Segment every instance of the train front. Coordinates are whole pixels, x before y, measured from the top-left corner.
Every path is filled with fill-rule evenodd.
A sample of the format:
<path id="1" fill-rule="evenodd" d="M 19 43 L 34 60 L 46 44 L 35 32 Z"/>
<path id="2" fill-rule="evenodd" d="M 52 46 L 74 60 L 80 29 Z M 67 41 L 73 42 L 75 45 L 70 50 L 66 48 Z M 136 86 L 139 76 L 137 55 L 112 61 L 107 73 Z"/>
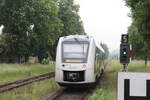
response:
<path id="1" fill-rule="evenodd" d="M 56 61 L 55 79 L 61 86 L 65 86 L 70 87 L 68 86 L 82 85 L 88 83 L 93 83 L 95 80 L 94 76 L 94 72 L 92 69 L 92 60 L 88 58 L 92 58 L 93 54 L 92 56 L 89 52 L 93 52 L 91 51 L 90 50 L 90 41 L 89 37 L 85 36 L 81 37 L 81 38 L 74 36 L 67 37 L 64 37 L 60 38 L 57 48 Z"/>

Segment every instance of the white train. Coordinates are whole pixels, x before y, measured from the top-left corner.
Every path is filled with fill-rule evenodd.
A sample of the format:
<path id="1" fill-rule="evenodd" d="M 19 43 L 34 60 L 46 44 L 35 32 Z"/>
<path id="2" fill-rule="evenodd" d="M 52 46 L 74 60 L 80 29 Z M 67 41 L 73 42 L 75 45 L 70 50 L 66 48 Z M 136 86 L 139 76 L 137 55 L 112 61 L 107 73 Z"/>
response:
<path id="1" fill-rule="evenodd" d="M 55 79 L 57 83 L 58 81 L 59 85 L 68 87 L 69 86 L 80 85 L 91 84 L 96 82 L 96 80 L 101 74 L 104 69 L 103 63 L 104 61 L 104 51 L 101 47 L 96 45 L 93 37 L 84 35 L 71 35 L 69 36 L 61 37 L 59 40 L 57 47 L 56 59 L 55 78 Z"/>

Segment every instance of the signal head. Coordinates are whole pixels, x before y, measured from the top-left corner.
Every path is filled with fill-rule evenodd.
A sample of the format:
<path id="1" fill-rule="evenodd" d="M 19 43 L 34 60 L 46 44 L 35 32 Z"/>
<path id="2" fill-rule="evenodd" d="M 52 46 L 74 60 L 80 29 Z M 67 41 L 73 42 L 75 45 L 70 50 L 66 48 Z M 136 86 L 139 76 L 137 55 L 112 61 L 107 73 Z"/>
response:
<path id="1" fill-rule="evenodd" d="M 121 39 L 121 43 L 128 43 L 129 42 L 128 39 L 128 35 L 126 34 L 122 34 Z"/>

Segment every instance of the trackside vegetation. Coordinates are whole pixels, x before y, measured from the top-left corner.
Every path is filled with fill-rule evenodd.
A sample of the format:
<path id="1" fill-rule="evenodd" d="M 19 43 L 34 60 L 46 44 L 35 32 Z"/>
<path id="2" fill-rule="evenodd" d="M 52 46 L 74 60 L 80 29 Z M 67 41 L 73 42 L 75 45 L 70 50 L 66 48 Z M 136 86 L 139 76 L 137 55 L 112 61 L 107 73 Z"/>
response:
<path id="1" fill-rule="evenodd" d="M 21 79 L 37 75 L 42 74 L 49 72 L 54 72 L 54 64 L 42 65 L 44 64 L 0 64 L 0 84 L 8 82 L 10 82 Z"/>
<path id="2" fill-rule="evenodd" d="M 25 86 L 11 91 L 0 94 L 0 100 L 38 100 L 43 97 L 50 93 L 51 92 L 55 91 L 58 87 L 59 86 L 55 83 L 54 79 L 49 79 L 47 80 L 46 80 L 38 82 L 28 85 Z"/>
<path id="3" fill-rule="evenodd" d="M 112 63 L 108 65 L 107 68 L 105 75 L 104 73 L 104 77 L 103 80 L 99 83 L 101 83 L 100 88 L 96 89 L 94 93 L 90 98 L 90 100 L 117 100 L 117 72 L 120 71 L 122 66 L 118 63 L 120 62 L 115 60 L 110 62 Z M 135 60 L 131 62 L 128 66 L 128 71 L 131 72 L 150 72 L 150 63 L 149 61 L 147 67 L 145 67 L 145 65 L 144 61 L 140 60 L 142 61 L 137 61 Z"/>
<path id="4" fill-rule="evenodd" d="M 54 64 L 45 65 L 39 64 L 0 64 L 0 84 L 1 84 L 14 81 L 17 80 L 29 77 L 36 75 L 37 75 L 49 72 L 54 72 Z M 58 86 L 55 82 L 53 78 L 51 79 L 47 79 L 43 81 L 33 83 L 29 85 L 24 86 L 20 88 L 15 89 L 11 91 L 5 92 L 0 94 L 0 100 L 37 100 L 49 93 L 53 91 L 58 88 Z"/>
<path id="5" fill-rule="evenodd" d="M 55 90 L 59 87 L 55 81 L 53 80 L 55 79 L 48 79 L 40 82 L 36 82 L 32 84 L 7 92 L 0 94 L 0 100 L 37 100 L 41 98 L 47 94 Z M 5 82 L 10 82 L 27 77 L 44 73 L 52 71 L 54 71 L 54 65 L 52 64 L 48 65 L 36 64 L 0 64 L 0 84 L 7 83 Z M 117 100 L 117 77 L 117 72 L 120 71 L 121 67 L 122 67 L 119 63 L 119 61 L 113 60 L 108 65 L 103 79 L 100 83 L 100 84 L 99 88 L 96 89 L 94 93 L 90 98 L 90 100 Z M 146 67 L 145 68 L 144 61 L 137 61 L 135 60 L 130 63 L 128 67 L 128 71 L 135 72 L 150 72 L 150 62 L 148 62 L 148 66 Z"/>

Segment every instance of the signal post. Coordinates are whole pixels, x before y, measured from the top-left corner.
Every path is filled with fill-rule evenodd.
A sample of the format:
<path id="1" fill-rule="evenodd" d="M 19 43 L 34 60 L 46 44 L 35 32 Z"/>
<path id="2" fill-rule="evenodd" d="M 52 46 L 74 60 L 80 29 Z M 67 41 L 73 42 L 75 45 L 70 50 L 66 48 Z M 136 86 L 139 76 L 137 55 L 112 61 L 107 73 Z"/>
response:
<path id="1" fill-rule="evenodd" d="M 123 66 L 123 67 L 122 71 L 126 71 L 127 64 L 128 65 L 131 61 L 132 51 L 132 47 L 129 42 L 128 35 L 126 34 L 122 34 L 121 38 L 120 51 L 120 62 Z"/>
<path id="2" fill-rule="evenodd" d="M 131 62 L 132 48 L 130 44 L 128 39 L 128 35 L 127 34 L 123 34 L 121 37 L 120 52 L 120 62 L 123 66 L 122 72 L 118 72 L 118 99 L 116 100 L 150 100 L 150 73 L 142 72 L 127 72 L 126 69 L 127 65 Z"/>

